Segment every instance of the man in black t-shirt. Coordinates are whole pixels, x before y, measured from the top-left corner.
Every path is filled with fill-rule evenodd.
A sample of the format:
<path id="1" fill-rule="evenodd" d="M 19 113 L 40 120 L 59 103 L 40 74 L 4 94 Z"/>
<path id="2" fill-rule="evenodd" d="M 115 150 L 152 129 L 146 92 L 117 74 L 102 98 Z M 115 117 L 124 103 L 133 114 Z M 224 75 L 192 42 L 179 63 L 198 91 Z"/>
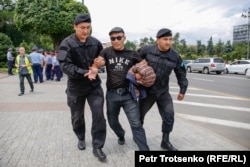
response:
<path id="1" fill-rule="evenodd" d="M 129 69 L 134 65 L 143 60 L 136 51 L 126 49 L 124 46 L 124 43 L 126 39 L 123 29 L 119 27 L 114 27 L 109 33 L 110 38 L 112 46 L 101 51 L 99 58 L 95 62 L 97 62 L 103 65 L 106 64 L 107 74 L 107 80 L 106 84 L 107 88 L 106 98 L 107 110 L 107 116 L 109 124 L 118 137 L 118 144 L 123 145 L 125 142 L 125 132 L 121 125 L 119 121 L 119 116 L 120 110 L 122 107 L 126 115 L 130 124 L 134 140 L 138 146 L 140 151 L 145 151 L 150 149 L 147 144 L 145 132 L 142 126 L 140 119 L 139 109 L 137 101 L 133 99 L 129 91 L 129 82 L 126 78 Z M 104 63 L 100 63 L 101 61 Z"/>

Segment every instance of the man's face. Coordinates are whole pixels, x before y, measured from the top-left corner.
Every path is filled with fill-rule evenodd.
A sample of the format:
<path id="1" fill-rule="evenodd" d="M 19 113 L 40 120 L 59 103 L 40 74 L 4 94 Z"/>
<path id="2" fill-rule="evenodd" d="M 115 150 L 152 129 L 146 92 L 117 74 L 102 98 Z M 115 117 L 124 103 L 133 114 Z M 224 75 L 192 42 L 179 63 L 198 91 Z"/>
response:
<path id="1" fill-rule="evenodd" d="M 161 51 L 165 51 L 169 50 L 170 46 L 171 48 L 172 42 L 172 36 L 166 36 L 168 37 L 163 37 L 157 38 L 157 42 L 159 50 Z"/>
<path id="2" fill-rule="evenodd" d="M 117 33 L 116 34 L 115 32 L 111 34 L 110 37 L 111 42 L 112 46 L 115 50 L 123 50 L 124 48 L 124 43 L 126 39 L 127 38 L 123 35 L 125 34 L 121 32 Z"/>
<path id="3" fill-rule="evenodd" d="M 19 51 L 20 55 L 24 55 L 25 53 L 25 49 L 23 48 L 19 48 Z"/>
<path id="4" fill-rule="evenodd" d="M 91 23 L 82 22 L 76 25 L 74 25 L 74 29 L 77 37 L 81 42 L 85 42 L 90 33 L 91 29 Z"/>

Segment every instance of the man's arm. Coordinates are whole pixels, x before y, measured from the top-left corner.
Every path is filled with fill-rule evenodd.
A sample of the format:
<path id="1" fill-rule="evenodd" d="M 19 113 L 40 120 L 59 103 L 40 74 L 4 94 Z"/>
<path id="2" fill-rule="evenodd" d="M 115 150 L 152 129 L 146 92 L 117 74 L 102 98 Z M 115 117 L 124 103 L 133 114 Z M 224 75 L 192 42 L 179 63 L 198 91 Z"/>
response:
<path id="1" fill-rule="evenodd" d="M 89 72 L 89 70 L 86 70 L 79 67 L 75 65 L 72 61 L 72 60 L 71 56 L 69 52 L 69 48 L 66 46 L 60 46 L 59 53 L 57 57 L 57 59 L 59 62 L 61 70 L 70 77 L 73 78 L 80 78 L 84 77 L 85 74 Z"/>
<path id="2" fill-rule="evenodd" d="M 183 65 L 182 60 L 180 56 L 178 56 L 177 65 L 175 69 L 174 68 L 174 72 L 175 72 L 179 87 L 180 87 L 180 91 L 177 97 L 178 100 L 183 100 L 188 86 L 188 81 L 186 77 L 186 72 L 184 64 Z"/>

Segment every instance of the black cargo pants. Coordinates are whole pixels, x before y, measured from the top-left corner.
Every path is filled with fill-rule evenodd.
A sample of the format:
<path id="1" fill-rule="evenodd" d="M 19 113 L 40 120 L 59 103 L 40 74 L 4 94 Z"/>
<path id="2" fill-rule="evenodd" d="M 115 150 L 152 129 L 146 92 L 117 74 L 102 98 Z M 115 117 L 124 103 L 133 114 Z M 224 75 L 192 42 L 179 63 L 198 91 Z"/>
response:
<path id="1" fill-rule="evenodd" d="M 79 140 L 85 140 L 85 122 L 84 111 L 86 99 L 87 99 L 89 105 L 92 113 L 92 126 L 91 130 L 92 140 L 92 144 L 94 148 L 102 148 L 104 145 L 106 137 L 106 121 L 104 115 L 103 107 L 104 103 L 104 97 L 103 90 L 100 85 L 99 87 L 94 88 L 83 96 L 73 96 L 68 94 L 67 97 L 67 101 L 69 108 L 70 106 L 73 130 Z"/>
<path id="2" fill-rule="evenodd" d="M 146 114 L 151 108 L 154 104 L 156 102 L 160 115 L 162 119 L 162 132 L 165 133 L 169 133 L 172 131 L 174 123 L 174 112 L 173 101 L 171 96 L 167 91 L 166 93 L 156 94 L 147 94 L 147 97 L 143 99 L 139 100 L 140 117 L 141 119 L 142 125 L 144 122 L 144 118 Z"/>

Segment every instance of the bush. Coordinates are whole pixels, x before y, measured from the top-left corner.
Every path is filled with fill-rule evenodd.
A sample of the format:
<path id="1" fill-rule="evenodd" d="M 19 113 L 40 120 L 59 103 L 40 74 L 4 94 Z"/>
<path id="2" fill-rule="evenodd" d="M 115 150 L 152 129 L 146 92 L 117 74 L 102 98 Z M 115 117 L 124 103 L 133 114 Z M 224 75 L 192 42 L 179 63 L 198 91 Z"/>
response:
<path id="1" fill-rule="evenodd" d="M 2 65 L 6 64 L 7 60 L 7 57 L 6 56 L 8 48 L 12 48 L 14 51 L 14 47 L 11 40 L 6 34 L 0 33 L 0 42 L 1 40 L 0 47 L 0 63 L 4 63 L 0 65 Z"/>
<path id="2" fill-rule="evenodd" d="M 7 62 L 0 62 L 0 68 L 7 68 L 8 66 Z"/>

